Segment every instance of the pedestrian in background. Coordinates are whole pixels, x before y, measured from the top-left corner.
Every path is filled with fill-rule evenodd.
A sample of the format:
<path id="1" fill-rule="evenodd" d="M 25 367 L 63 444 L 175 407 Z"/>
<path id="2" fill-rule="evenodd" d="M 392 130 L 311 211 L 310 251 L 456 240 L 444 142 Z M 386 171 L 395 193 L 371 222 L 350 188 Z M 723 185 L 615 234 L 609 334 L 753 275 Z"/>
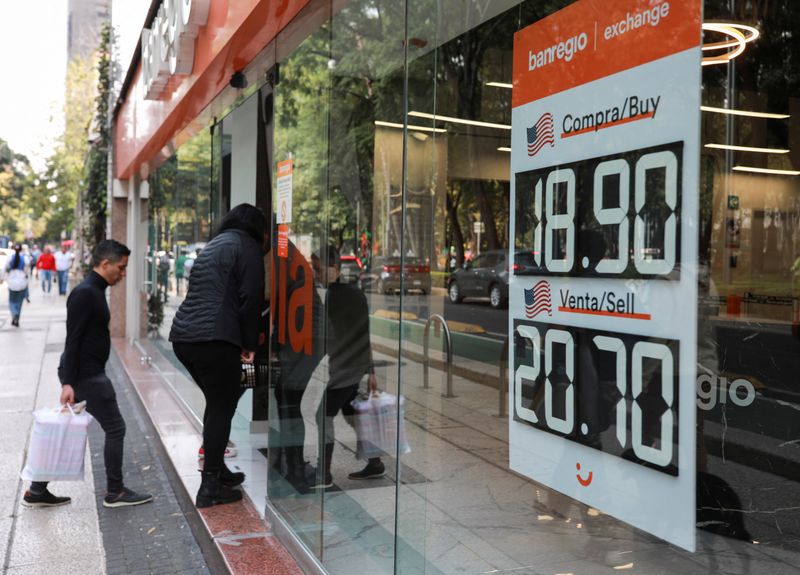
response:
<path id="1" fill-rule="evenodd" d="M 18 243 L 14 247 L 14 254 L 8 261 L 6 265 L 6 280 L 8 285 L 9 295 L 9 306 L 12 318 L 12 326 L 19 327 L 19 323 L 23 302 L 26 297 L 28 286 L 28 270 L 25 258 L 21 253 L 22 247 Z"/>
<path id="2" fill-rule="evenodd" d="M 94 249 L 91 262 L 93 269 L 80 285 L 75 287 L 67 300 L 67 330 L 65 346 L 58 369 L 58 375 L 62 385 L 60 404 L 86 401 L 86 409 L 97 421 L 105 433 L 104 459 L 108 491 L 103 500 L 103 506 L 111 508 L 143 504 L 153 500 L 151 495 L 136 492 L 124 486 L 122 467 L 124 441 L 126 426 L 119 409 L 113 384 L 104 371 L 110 353 L 109 310 L 105 289 L 116 284 L 125 277 L 130 251 L 126 246 L 114 240 L 103 240 Z M 68 504 L 72 499 L 55 495 L 48 491 L 48 482 L 32 482 L 23 499 L 23 505 L 31 507 L 48 507 Z"/>
<path id="3" fill-rule="evenodd" d="M 264 293 L 264 267 L 263 260 L 266 225 L 266 218 L 261 210 L 249 204 L 240 204 L 232 209 L 222 220 L 217 234 L 204 248 L 194 264 L 186 297 L 176 313 L 169 337 L 176 355 L 205 395 L 206 405 L 203 420 L 203 441 L 204 461 L 201 484 L 195 501 L 198 508 L 238 501 L 243 497 L 241 491 L 234 488 L 244 482 L 244 473 L 230 471 L 224 463 L 224 453 L 229 440 L 232 419 L 243 391 L 241 387 L 242 363 L 253 363 L 258 344 Z"/>
<path id="4" fill-rule="evenodd" d="M 56 267 L 55 258 L 50 247 L 45 245 L 44 251 L 37 260 L 36 267 L 39 273 L 42 284 L 42 293 L 51 293 L 54 272 L 56 272 Z"/>
<path id="5" fill-rule="evenodd" d="M 184 250 L 180 248 L 178 257 L 176 260 L 175 265 L 176 287 L 176 295 L 179 296 L 182 294 L 183 288 L 183 283 L 185 275 L 185 264 L 187 260 L 187 256 Z"/>
<path id="6" fill-rule="evenodd" d="M 66 295 L 68 286 L 68 276 L 74 257 L 74 255 L 68 250 L 66 245 L 62 245 L 60 251 L 55 254 L 56 271 L 58 280 L 59 291 L 59 295 Z"/>
<path id="7" fill-rule="evenodd" d="M 31 258 L 30 265 L 32 274 L 37 269 L 36 265 L 37 267 L 38 260 L 42 253 L 40 249 L 38 244 L 35 244 L 32 249 L 30 254 Z M 38 278 L 38 272 L 37 270 L 35 277 Z"/>

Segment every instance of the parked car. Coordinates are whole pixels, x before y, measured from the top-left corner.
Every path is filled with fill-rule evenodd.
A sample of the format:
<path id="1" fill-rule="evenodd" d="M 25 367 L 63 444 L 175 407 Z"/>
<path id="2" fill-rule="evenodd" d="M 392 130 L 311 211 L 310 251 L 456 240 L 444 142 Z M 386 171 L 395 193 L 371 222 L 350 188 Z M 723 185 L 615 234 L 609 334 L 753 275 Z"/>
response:
<path id="1" fill-rule="evenodd" d="M 340 258 L 340 281 L 343 283 L 355 283 L 359 282 L 363 266 L 361 261 L 356 255 L 342 255 Z"/>
<path id="2" fill-rule="evenodd" d="M 406 257 L 404 261 L 405 269 L 401 269 L 401 257 L 375 257 L 369 270 L 364 271 L 361 275 L 360 282 L 362 289 L 391 294 L 401 289 L 401 280 L 403 281 L 402 286 L 406 291 L 416 290 L 424 294 L 431 291 L 430 265 L 423 258 Z"/>
<path id="3" fill-rule="evenodd" d="M 508 296 L 509 271 L 520 275 L 535 273 L 538 269 L 533 252 L 529 250 L 519 250 L 515 252 L 513 264 L 510 271 L 508 263 L 508 250 L 492 250 L 483 253 L 472 260 L 465 263 L 462 269 L 458 269 L 452 274 L 448 283 L 448 295 L 451 303 L 459 303 L 465 298 L 477 297 L 482 298 L 488 297 L 493 308 L 501 308 L 507 306 Z"/>

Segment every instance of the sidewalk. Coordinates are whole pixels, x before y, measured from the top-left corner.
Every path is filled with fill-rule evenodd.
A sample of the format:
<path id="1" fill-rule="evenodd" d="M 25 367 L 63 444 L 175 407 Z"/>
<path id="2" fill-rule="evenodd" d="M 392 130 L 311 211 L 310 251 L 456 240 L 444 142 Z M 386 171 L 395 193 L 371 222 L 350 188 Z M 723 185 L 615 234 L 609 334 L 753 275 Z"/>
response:
<path id="1" fill-rule="evenodd" d="M 18 478 L 25 461 L 34 409 L 57 406 L 60 389 L 56 370 L 65 339 L 66 299 L 54 293 L 42 295 L 38 282 L 31 281 L 31 304 L 24 303 L 19 328 L 11 327 L 7 305 L 7 286 L 0 284 L 0 453 L 0 567 L 2 575 L 42 574 L 53 575 L 80 573 L 84 575 L 210 573 L 203 555 L 192 533 L 191 516 L 185 518 L 159 456 L 157 436 L 147 426 L 143 411 L 127 380 L 110 364 L 108 372 L 116 387 L 119 404 L 127 425 L 124 468 L 126 481 L 131 487 L 153 493 L 155 502 L 139 507 L 109 510 L 101 507 L 106 485 L 102 454 L 104 435 L 95 422 L 90 427 L 84 482 L 64 482 L 53 484 L 54 493 L 73 497 L 70 505 L 48 509 L 29 509 L 20 504 L 27 484 Z"/>

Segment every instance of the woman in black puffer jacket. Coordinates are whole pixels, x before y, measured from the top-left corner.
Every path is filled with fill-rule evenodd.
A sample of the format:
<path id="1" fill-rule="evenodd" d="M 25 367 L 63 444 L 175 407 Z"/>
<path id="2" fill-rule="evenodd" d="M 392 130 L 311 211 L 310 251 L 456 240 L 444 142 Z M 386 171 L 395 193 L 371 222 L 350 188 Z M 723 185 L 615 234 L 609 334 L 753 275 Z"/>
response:
<path id="1" fill-rule="evenodd" d="M 240 396 L 241 364 L 253 361 L 259 338 L 260 317 L 264 295 L 264 266 L 263 261 L 266 221 L 262 210 L 248 204 L 239 204 L 222 219 L 217 234 L 201 251 L 193 266 L 187 294 L 174 319 L 169 337 L 176 355 L 202 390 L 206 400 L 203 434 L 205 458 L 201 485 L 196 498 L 197 508 L 240 500 L 243 494 L 234 487 L 244 482 L 244 473 L 232 473 L 224 464 L 224 452 L 228 442 L 232 420 Z"/>

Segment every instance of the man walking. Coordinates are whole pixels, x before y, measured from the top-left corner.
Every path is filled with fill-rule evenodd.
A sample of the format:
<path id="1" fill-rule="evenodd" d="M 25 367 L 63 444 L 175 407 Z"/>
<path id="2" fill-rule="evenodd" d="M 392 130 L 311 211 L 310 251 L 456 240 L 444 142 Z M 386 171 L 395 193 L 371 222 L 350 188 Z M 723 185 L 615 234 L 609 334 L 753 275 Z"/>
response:
<path id="1" fill-rule="evenodd" d="M 37 260 L 36 267 L 40 274 L 42 285 L 42 293 L 51 293 L 53 274 L 56 270 L 55 258 L 49 246 L 45 246 L 44 251 Z"/>
<path id="2" fill-rule="evenodd" d="M 56 270 L 59 289 L 59 295 L 67 295 L 68 276 L 74 257 L 72 253 L 68 251 L 67 246 L 63 245 L 62 244 L 61 251 L 55 254 Z"/>
<path id="3" fill-rule="evenodd" d="M 110 335 L 109 331 L 110 311 L 106 300 L 105 289 L 116 284 L 125 277 L 130 251 L 126 246 L 114 240 L 102 240 L 92 253 L 92 271 L 81 284 L 74 288 L 67 300 L 67 332 L 65 346 L 58 369 L 62 390 L 60 400 L 62 404 L 86 400 L 86 410 L 98 421 L 105 433 L 104 458 L 108 491 L 103 500 L 104 507 L 119 507 L 143 504 L 152 500 L 152 495 L 136 493 L 124 486 L 122 470 L 124 435 L 126 427 L 118 406 L 114 386 L 104 371 L 110 352 Z M 48 491 L 46 482 L 32 482 L 23 499 L 23 505 L 31 507 L 47 507 L 67 504 L 71 501 L 69 497 L 58 497 Z"/>

